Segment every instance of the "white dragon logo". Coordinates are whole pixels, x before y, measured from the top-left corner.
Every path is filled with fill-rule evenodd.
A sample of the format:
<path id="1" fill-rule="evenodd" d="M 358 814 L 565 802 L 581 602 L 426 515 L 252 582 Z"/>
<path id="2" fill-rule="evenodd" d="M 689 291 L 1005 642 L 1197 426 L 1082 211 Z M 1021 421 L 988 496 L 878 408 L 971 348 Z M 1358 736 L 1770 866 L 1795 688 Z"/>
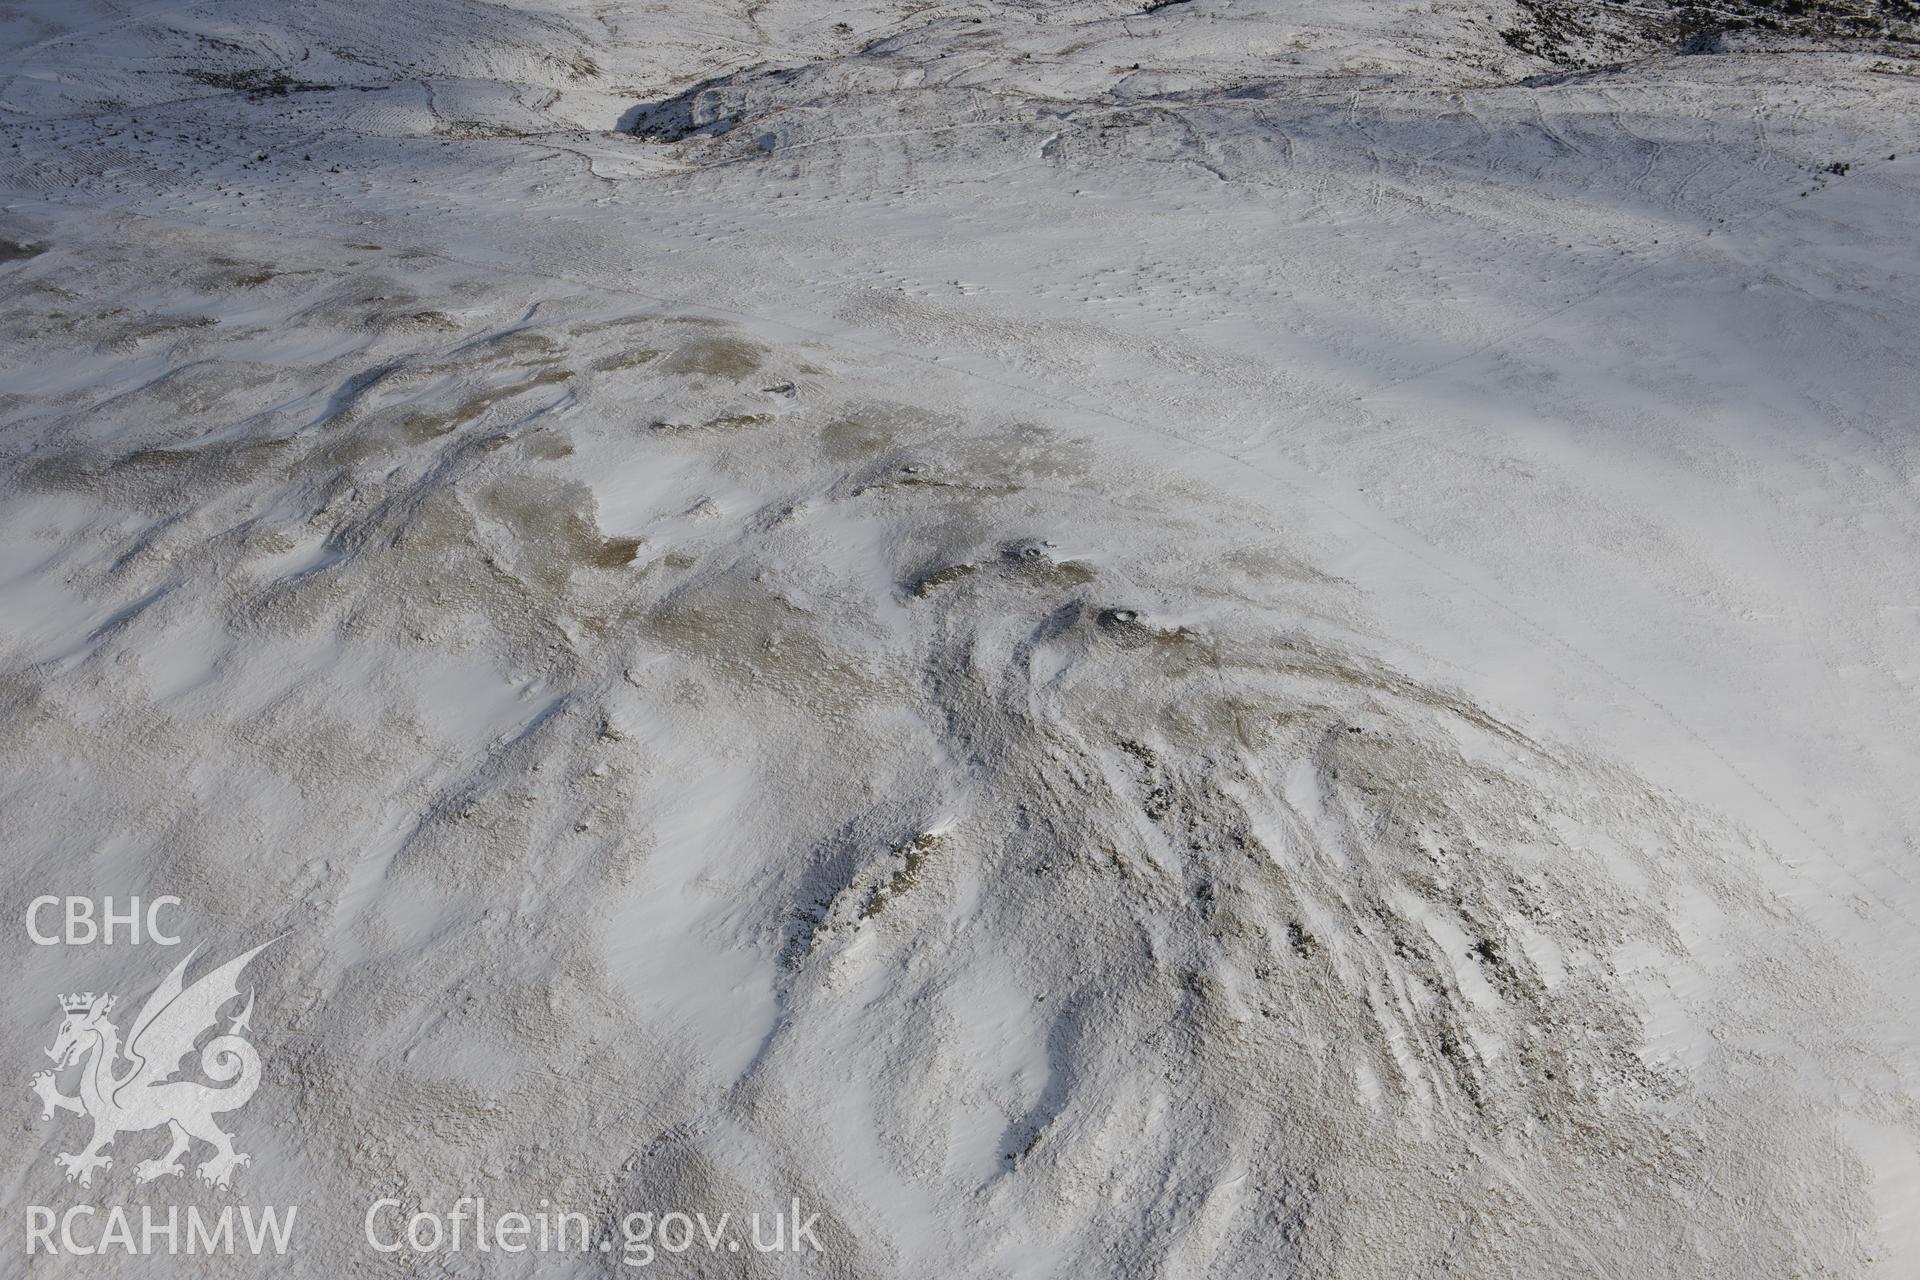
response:
<path id="1" fill-rule="evenodd" d="M 96 1168 L 111 1168 L 113 1159 L 102 1152 L 120 1134 L 167 1126 L 173 1144 L 161 1158 L 141 1161 L 135 1168 L 139 1183 L 184 1172 L 180 1159 L 195 1138 L 214 1147 L 214 1154 L 198 1167 L 198 1175 L 211 1186 L 228 1187 L 235 1168 L 250 1163 L 250 1157 L 235 1151 L 230 1136 L 215 1123 L 214 1115 L 243 1107 L 255 1093 L 262 1075 L 259 1054 L 239 1033 L 247 1030 L 253 1007 L 253 994 L 225 1032 L 209 1040 L 198 1054 L 202 1072 L 221 1087 L 175 1078 L 202 1035 L 217 1028 L 220 1010 L 239 995 L 238 978 L 245 965 L 271 942 L 242 955 L 183 988 L 182 975 L 194 954 L 179 963 L 146 1001 L 122 1046 L 119 1029 L 107 1017 L 115 1002 L 113 996 L 88 992 L 59 998 L 65 1016 L 52 1047 L 46 1051 L 57 1067 L 34 1075 L 31 1086 L 44 1105 L 43 1119 L 62 1109 L 93 1119 L 92 1139 L 81 1153 L 56 1156 L 68 1179 L 89 1187 Z M 55 1074 L 78 1064 L 82 1067 L 77 1095 L 61 1093 Z"/>

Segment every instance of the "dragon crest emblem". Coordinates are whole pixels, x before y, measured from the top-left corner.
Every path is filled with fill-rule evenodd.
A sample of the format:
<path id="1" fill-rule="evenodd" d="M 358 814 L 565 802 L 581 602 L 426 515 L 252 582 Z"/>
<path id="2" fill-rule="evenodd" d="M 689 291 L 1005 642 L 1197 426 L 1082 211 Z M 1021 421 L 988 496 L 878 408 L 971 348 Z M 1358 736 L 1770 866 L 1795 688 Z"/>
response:
<path id="1" fill-rule="evenodd" d="M 220 1011 L 238 996 L 241 971 L 269 942 L 182 986 L 183 974 L 197 950 L 179 963 L 148 998 L 124 1038 L 109 1016 L 116 1001 L 111 995 L 88 992 L 59 998 L 64 1018 L 48 1055 L 57 1065 L 35 1074 L 30 1085 L 44 1105 L 43 1119 L 66 1110 L 93 1120 L 92 1140 L 79 1152 L 56 1156 L 68 1180 L 89 1187 L 96 1169 L 111 1168 L 114 1160 L 103 1152 L 119 1135 L 166 1126 L 172 1146 L 159 1158 L 140 1161 L 135 1169 L 139 1183 L 185 1172 L 181 1160 L 195 1139 L 214 1147 L 212 1155 L 197 1167 L 200 1178 L 212 1186 L 228 1187 L 235 1168 L 250 1163 L 213 1118 L 247 1104 L 262 1077 L 259 1053 L 240 1033 L 248 1029 L 254 1001 L 250 991 L 244 1008 L 198 1050 L 200 1072 L 214 1084 L 176 1078 L 206 1032 L 219 1030 Z M 59 1091 L 57 1075 L 78 1066 L 78 1091 L 71 1095 Z"/>

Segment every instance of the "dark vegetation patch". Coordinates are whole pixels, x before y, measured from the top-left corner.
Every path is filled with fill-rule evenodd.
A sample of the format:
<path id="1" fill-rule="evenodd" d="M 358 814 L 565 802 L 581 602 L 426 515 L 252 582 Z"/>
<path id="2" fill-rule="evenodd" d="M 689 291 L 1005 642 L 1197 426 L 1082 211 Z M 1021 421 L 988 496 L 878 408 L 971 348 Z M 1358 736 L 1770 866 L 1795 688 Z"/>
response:
<path id="1" fill-rule="evenodd" d="M 1920 0 L 1717 0 L 1710 4 L 1684 0 L 1666 0 L 1665 5 L 1582 0 L 1516 0 L 1523 20 L 1499 34 L 1510 47 L 1569 68 L 1587 68 L 1654 52 L 1709 54 L 1724 52 L 1728 36 L 1745 35 L 1889 49 L 1920 43 Z"/>
<path id="2" fill-rule="evenodd" d="M 184 72 L 187 78 L 206 85 L 246 94 L 254 98 L 283 97 L 295 93 L 326 91 L 342 87 L 368 88 L 372 86 L 342 86 L 294 79 L 283 70 L 253 69 L 238 71 L 217 71 L 196 69 Z"/>

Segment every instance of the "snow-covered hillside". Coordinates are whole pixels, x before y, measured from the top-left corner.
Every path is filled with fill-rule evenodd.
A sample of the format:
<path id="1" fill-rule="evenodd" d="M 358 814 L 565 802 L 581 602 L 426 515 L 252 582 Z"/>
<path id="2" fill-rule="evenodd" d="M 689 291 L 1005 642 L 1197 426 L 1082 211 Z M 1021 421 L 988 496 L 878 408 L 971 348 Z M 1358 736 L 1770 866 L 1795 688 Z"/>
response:
<path id="1" fill-rule="evenodd" d="M 1920 372 L 1920 62 L 1912 5 L 1216 0 L 919 4 L 33 0 L 0 8 L 0 794 L 7 920 L 45 894 L 179 896 L 188 939 L 216 961 L 278 937 L 254 964 L 263 1084 L 231 1127 L 254 1160 L 224 1189 L 133 1172 L 164 1140 L 128 1134 L 85 1192 L 54 1163 L 85 1131 L 29 1093 L 65 991 L 116 991 L 131 1011 L 180 955 L 5 940 L 18 1131 L 3 1163 L 10 1234 L 32 1206 L 300 1204 L 300 1245 L 284 1258 L 145 1259 L 140 1275 L 609 1275 L 626 1255 L 384 1254 L 363 1238 L 369 1201 L 576 1205 L 608 1225 L 635 1211 L 818 1210 L 821 1253 L 662 1255 L 670 1274 L 850 1276 L 1907 1276 L 1920 1266 L 1920 795 Z M 34 1255 L 8 1233 L 6 1274 L 97 1275 L 101 1258 Z"/>

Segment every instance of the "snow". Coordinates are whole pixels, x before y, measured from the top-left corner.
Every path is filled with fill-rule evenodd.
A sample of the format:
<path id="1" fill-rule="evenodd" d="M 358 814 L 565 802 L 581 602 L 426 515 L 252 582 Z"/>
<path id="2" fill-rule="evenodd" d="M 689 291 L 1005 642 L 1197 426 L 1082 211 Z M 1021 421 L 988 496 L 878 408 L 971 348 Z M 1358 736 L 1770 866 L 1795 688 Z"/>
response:
<path id="1" fill-rule="evenodd" d="M 1920 796 L 1916 468 L 1920 159 L 1912 34 L 1733 31 L 1697 55 L 1646 9 L 1496 5 L 1259 2 L 868 4 L 30 3 L 1 20 L 0 725 L 9 914 L 43 892 L 180 894 L 213 951 L 287 937 L 256 962 L 268 1081 L 237 1131 L 264 1133 L 241 1190 L 311 1203 L 291 1276 L 364 1266 L 357 1207 L 377 1193 L 626 1207 L 821 1207 L 833 1275 L 1907 1275 L 1916 1264 Z M 56 991 L 150 987 L 150 956 L 33 947 L 16 936 L 8 1024 L 40 1043 Z M 10 1200 L 55 1203 L 54 1126 L 13 1146 Z"/>

